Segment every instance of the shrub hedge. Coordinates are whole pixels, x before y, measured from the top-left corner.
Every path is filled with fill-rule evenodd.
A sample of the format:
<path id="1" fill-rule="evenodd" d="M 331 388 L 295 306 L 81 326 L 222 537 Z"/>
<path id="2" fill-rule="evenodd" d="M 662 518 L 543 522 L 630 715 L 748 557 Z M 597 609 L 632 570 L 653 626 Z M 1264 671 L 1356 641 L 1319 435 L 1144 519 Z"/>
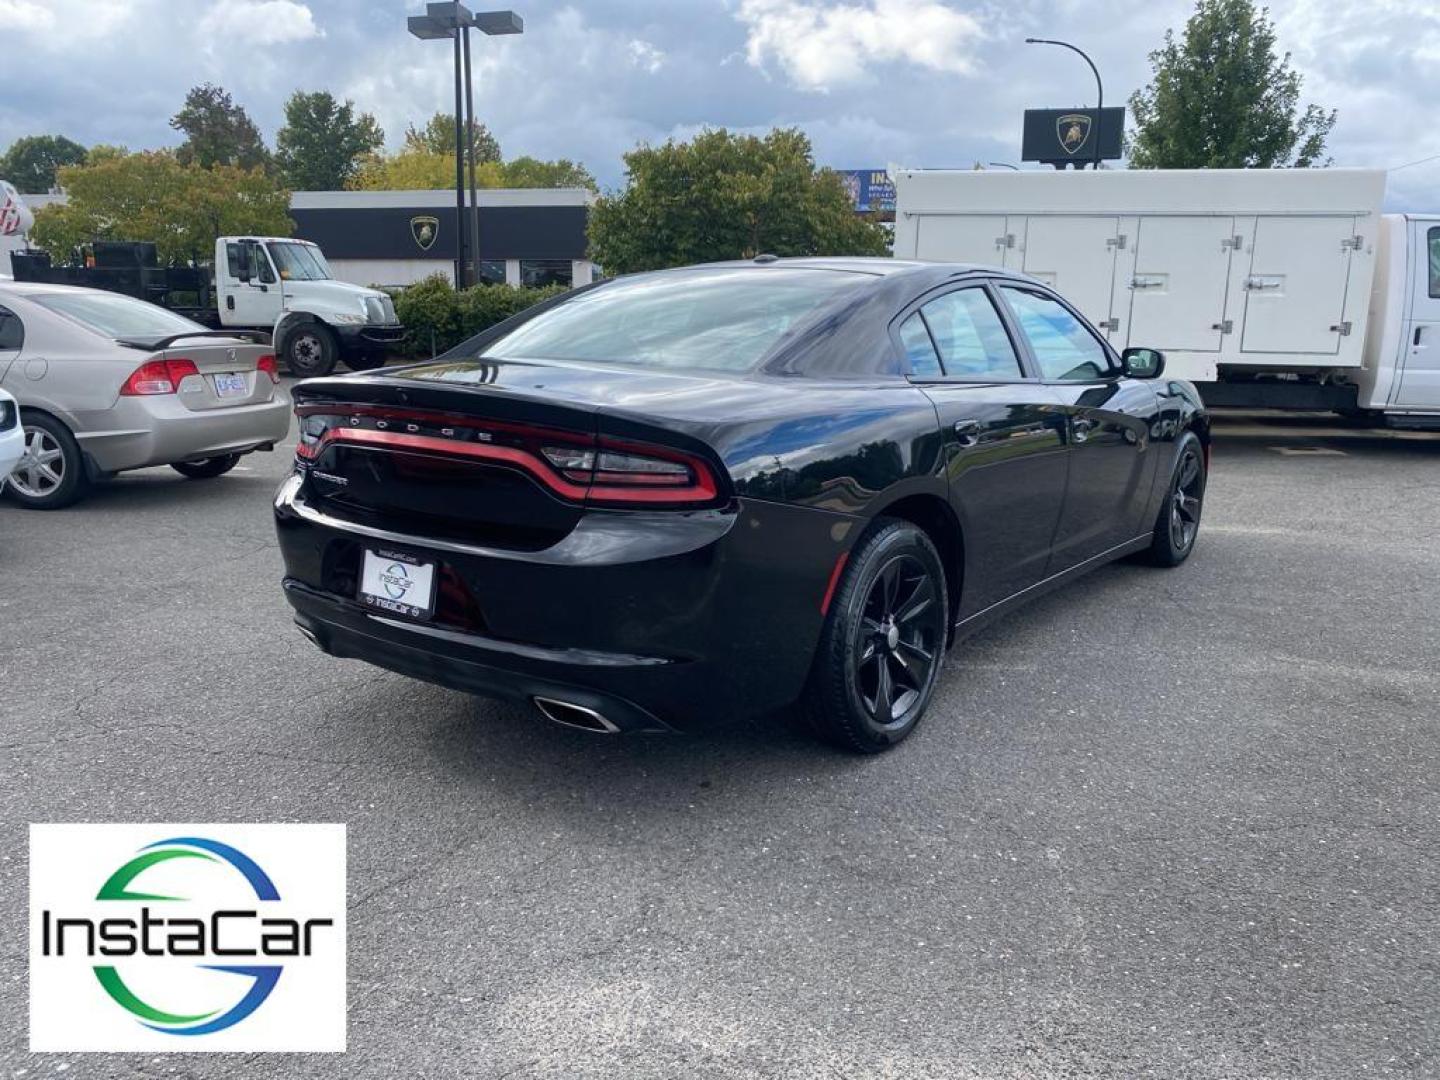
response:
<path id="1" fill-rule="evenodd" d="M 393 293 L 397 316 L 408 332 L 400 350 L 407 356 L 424 358 L 442 353 L 458 343 L 535 304 L 565 291 L 564 286 L 518 287 L 501 284 L 488 284 L 473 286 L 457 292 L 444 275 L 437 274 Z"/>

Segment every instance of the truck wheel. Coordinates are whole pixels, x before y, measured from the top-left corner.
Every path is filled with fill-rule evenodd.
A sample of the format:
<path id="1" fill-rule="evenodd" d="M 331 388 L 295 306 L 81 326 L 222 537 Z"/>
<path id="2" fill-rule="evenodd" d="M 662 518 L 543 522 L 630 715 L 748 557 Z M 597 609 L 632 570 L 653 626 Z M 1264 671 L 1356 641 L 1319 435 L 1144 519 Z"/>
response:
<path id="1" fill-rule="evenodd" d="M 385 357 L 383 353 L 367 352 L 358 352 L 344 359 L 346 366 L 357 372 L 372 370 L 382 366 L 385 362 Z"/>
<path id="2" fill-rule="evenodd" d="M 233 469 L 240 459 L 240 454 L 227 454 L 194 461 L 172 463 L 171 467 L 180 474 L 190 479 L 208 479 L 220 476 Z"/>
<path id="3" fill-rule="evenodd" d="M 58 509 L 72 504 L 83 495 L 88 485 L 83 457 L 77 441 L 63 423 L 47 414 L 24 411 L 22 417 L 26 450 L 5 484 L 5 493 L 11 501 L 25 508 L 44 510 Z"/>
<path id="4" fill-rule="evenodd" d="M 338 357 L 338 347 L 333 333 L 321 324 L 308 322 L 297 327 L 287 336 L 284 349 L 285 360 L 291 373 L 298 377 L 305 378 L 329 375 L 334 370 Z"/>

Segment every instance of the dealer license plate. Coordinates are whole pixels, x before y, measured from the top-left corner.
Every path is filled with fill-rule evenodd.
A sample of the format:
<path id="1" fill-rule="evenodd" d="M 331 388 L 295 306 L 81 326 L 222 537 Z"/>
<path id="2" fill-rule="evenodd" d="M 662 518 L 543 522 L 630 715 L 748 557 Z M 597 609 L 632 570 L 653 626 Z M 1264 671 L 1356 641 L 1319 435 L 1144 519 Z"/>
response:
<path id="1" fill-rule="evenodd" d="M 367 549 L 364 553 L 358 599 L 365 605 L 387 612 L 413 618 L 429 618 L 433 610 L 434 564 L 400 552 Z"/>
<path id="2" fill-rule="evenodd" d="M 218 396 L 223 398 L 230 397 L 243 396 L 248 392 L 245 375 L 241 373 L 225 373 L 212 376 Z"/>

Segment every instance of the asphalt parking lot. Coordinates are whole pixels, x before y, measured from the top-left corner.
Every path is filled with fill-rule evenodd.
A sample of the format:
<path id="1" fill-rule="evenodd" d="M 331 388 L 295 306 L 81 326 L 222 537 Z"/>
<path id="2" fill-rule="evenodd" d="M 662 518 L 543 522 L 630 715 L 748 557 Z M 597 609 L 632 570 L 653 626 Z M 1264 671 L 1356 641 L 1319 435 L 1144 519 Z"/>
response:
<path id="1" fill-rule="evenodd" d="M 267 506 L 290 452 L 253 456 L 221 480 L 191 482 L 164 468 L 123 477 L 72 510 L 44 515 L 0 506 L 0 750 L 0 885 L 12 899 L 0 919 L 0 1075 L 311 1077 L 1334 1077 L 1434 1075 L 1440 1068 L 1440 797 L 1440 632 L 1440 437 L 1378 438 L 1303 419 L 1278 425 L 1242 419 L 1222 425 L 1199 548 L 1176 572 L 1119 564 L 1038 603 L 952 652 L 932 713 L 912 741 L 877 760 L 841 756 L 774 722 L 704 738 L 640 737 L 620 742 L 554 727 L 529 714 L 321 655 L 291 628 Z M 33 1057 L 26 1052 L 26 825 L 28 821 L 345 821 L 349 830 L 349 1053 L 339 1056 Z"/>

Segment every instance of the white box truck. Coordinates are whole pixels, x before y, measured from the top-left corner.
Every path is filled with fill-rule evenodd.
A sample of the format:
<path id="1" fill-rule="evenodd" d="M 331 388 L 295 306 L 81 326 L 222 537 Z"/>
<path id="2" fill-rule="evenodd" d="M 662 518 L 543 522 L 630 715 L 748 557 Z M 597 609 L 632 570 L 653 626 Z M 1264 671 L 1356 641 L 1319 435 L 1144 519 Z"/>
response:
<path id="1" fill-rule="evenodd" d="M 1440 426 L 1440 216 L 1381 215 L 1385 178 L 1383 171 L 1342 169 L 1286 170 L 957 171 L 894 169 L 897 192 L 895 257 L 996 265 L 1027 273 L 1057 288 L 1120 348 L 1144 345 L 1164 351 L 1168 373 L 1194 381 L 1210 405 L 1358 411 L 1395 426 Z"/>

